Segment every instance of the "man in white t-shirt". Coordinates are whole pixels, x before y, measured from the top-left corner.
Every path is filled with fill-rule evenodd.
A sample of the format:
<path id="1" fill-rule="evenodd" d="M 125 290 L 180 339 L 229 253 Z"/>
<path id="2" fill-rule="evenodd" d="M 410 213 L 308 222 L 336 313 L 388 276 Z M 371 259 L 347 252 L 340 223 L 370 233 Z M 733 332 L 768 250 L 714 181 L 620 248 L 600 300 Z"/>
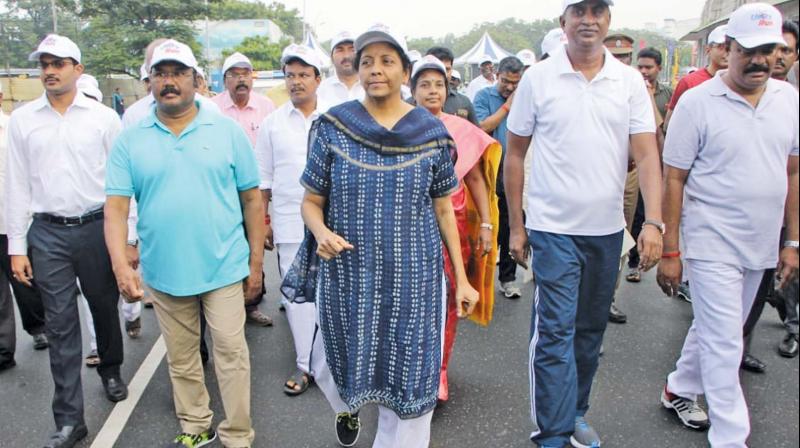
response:
<path id="1" fill-rule="evenodd" d="M 320 115 L 320 103 L 317 96 L 317 91 L 321 81 L 320 74 L 321 62 L 313 50 L 305 46 L 292 44 L 284 50 L 282 61 L 286 86 L 291 99 L 266 118 L 261 124 L 255 149 L 260 171 L 262 196 L 267 210 L 271 201 L 273 214 L 267 216 L 267 237 L 265 245 L 268 250 L 277 247 L 281 279 L 286 275 L 301 245 L 304 235 L 304 225 L 301 213 L 301 205 L 305 190 L 299 181 L 306 164 L 308 136 L 312 124 Z M 288 321 L 293 335 L 296 354 L 296 371 L 285 383 L 283 389 L 287 395 L 296 396 L 305 392 L 313 380 L 310 374 L 310 358 L 316 324 L 314 303 L 284 303 Z"/>
<path id="2" fill-rule="evenodd" d="M 323 80 L 317 92 L 320 102 L 328 107 L 334 107 L 347 101 L 364 99 L 365 93 L 358 77 L 358 70 L 355 64 L 355 52 L 354 45 L 355 37 L 349 31 L 342 31 L 333 37 L 331 44 L 331 57 L 335 72 L 335 76 L 330 76 Z"/>
<path id="3" fill-rule="evenodd" d="M 467 87 L 466 94 L 470 101 L 474 102 L 476 94 L 484 88 L 492 86 L 496 84 L 496 79 L 494 71 L 494 62 L 487 56 L 480 64 L 480 71 L 481 75 L 471 81 Z"/>
<path id="4" fill-rule="evenodd" d="M 693 429 L 708 428 L 709 419 L 696 403 L 697 396 L 705 393 L 710 415 L 709 443 L 715 447 L 745 447 L 750 430 L 748 411 L 737 373 L 743 353 L 742 326 L 750 310 L 765 269 L 774 267 L 778 259 L 781 283 L 786 284 L 796 278 L 798 266 L 798 112 L 798 92 L 789 84 L 769 79 L 776 60 L 775 46 L 785 43 L 781 33 L 781 13 L 775 8 L 761 2 L 741 6 L 731 16 L 726 33 L 729 52 L 729 69 L 686 93 L 677 104 L 664 150 L 666 188 L 664 209 L 667 228 L 664 257 L 658 271 L 658 282 L 666 294 L 674 295 L 682 276 L 679 230 L 686 252 L 683 256 L 692 288 L 694 319 L 675 370 L 669 375 L 660 400 L 664 406 L 675 411 L 684 425 Z M 786 234 L 783 250 L 779 250 L 781 224 L 785 216 Z"/>
<path id="5" fill-rule="evenodd" d="M 643 270 L 652 268 L 661 257 L 661 170 L 655 135 L 655 118 L 644 80 L 636 70 L 619 62 L 603 45 L 611 19 L 610 0 L 564 0 L 561 25 L 569 39 L 564 51 L 554 51 L 550 58 L 531 67 L 520 82 L 508 120 L 508 144 L 504 168 L 511 234 L 511 255 L 522 264 L 531 248 L 536 284 L 530 348 L 531 409 L 534 428 L 530 438 L 541 447 L 600 446 L 601 440 L 584 418 L 589 406 L 589 397 L 616 282 L 625 225 L 622 201 L 629 157 L 633 158 L 640 170 L 640 184 L 644 198 L 646 220 L 638 241 Z M 528 195 L 527 225 L 522 222 L 523 161 L 532 140 L 534 144 Z"/>

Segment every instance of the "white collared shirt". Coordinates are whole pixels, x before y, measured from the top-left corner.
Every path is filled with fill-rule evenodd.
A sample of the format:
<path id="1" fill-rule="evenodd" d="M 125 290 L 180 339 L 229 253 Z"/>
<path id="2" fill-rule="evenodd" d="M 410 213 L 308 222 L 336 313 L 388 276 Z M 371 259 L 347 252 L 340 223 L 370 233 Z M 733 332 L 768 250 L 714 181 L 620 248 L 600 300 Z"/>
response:
<path id="1" fill-rule="evenodd" d="M 681 230 L 686 259 L 723 262 L 754 270 L 775 268 L 778 260 L 779 242 L 787 192 L 787 163 L 790 156 L 797 157 L 800 137 L 800 98 L 797 91 L 787 82 L 770 79 L 756 108 L 728 87 L 719 72 L 714 78 L 687 92 L 681 99 L 674 112 L 664 150 L 664 163 L 689 172 L 685 187 L 685 198 L 682 213 Z"/>
<path id="2" fill-rule="evenodd" d="M 136 124 L 149 115 L 156 103 L 153 93 L 151 92 L 146 96 L 138 100 L 125 110 L 122 119 L 122 126 L 126 129 Z M 218 113 L 222 113 L 219 108 L 211 99 L 199 94 L 195 94 L 195 100 L 200 101 L 203 106 Z"/>
<path id="3" fill-rule="evenodd" d="M 77 94 L 63 116 L 54 110 L 45 95 L 15 111 L 11 116 L 8 128 L 8 148 L 6 198 L 6 213 L 10 255 L 27 255 L 26 235 L 31 215 L 35 213 L 45 213 L 66 217 L 80 216 L 102 207 L 106 198 L 104 189 L 106 161 L 115 139 L 121 130 L 120 120 L 115 111 L 81 94 Z"/>
<path id="4" fill-rule="evenodd" d="M 1 109 L 0 111 L 0 235 L 4 235 L 7 233 L 7 229 L 5 215 L 5 191 L 6 175 L 7 153 L 7 133 L 9 118 Z"/>
<path id="5" fill-rule="evenodd" d="M 599 236 L 614 234 L 624 229 L 623 198 L 629 155 L 630 135 L 655 132 L 655 120 L 649 95 L 642 77 L 636 70 L 619 62 L 606 49 L 603 69 L 589 82 L 582 73 L 575 71 L 565 51 L 559 51 L 552 57 L 531 67 L 524 75 L 519 85 L 507 123 L 509 131 L 519 136 L 533 136 L 533 150 L 528 198 L 527 229 L 568 235 Z"/>
<path id="6" fill-rule="evenodd" d="M 301 204 L 305 190 L 299 181 L 305 168 L 308 148 L 308 135 L 313 122 L 320 116 L 321 102 L 317 102 L 317 110 L 307 117 L 289 101 L 265 118 L 261 125 L 255 148 L 261 179 L 260 190 L 272 190 L 272 219 L 273 237 L 276 244 L 301 243 L 304 235 L 304 225 L 301 215 Z"/>
<path id="7" fill-rule="evenodd" d="M 323 79 L 317 91 L 318 102 L 325 105 L 329 108 L 334 107 L 346 102 L 354 100 L 363 100 L 365 96 L 365 92 L 359 81 L 352 88 L 348 88 L 336 75 Z"/>

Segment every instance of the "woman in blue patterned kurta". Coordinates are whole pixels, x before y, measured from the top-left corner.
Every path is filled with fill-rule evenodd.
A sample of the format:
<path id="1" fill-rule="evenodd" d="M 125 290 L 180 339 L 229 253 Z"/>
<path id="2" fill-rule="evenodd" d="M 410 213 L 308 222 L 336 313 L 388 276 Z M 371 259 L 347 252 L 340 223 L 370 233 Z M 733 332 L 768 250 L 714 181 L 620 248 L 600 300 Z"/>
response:
<path id="1" fill-rule="evenodd" d="M 354 444 L 361 426 L 356 413 L 364 404 L 379 403 L 380 417 L 375 447 L 420 448 L 428 446 L 431 414 L 436 404 L 441 354 L 443 279 L 442 240 L 446 244 L 457 271 L 457 285 L 461 314 L 470 313 L 479 296 L 469 285 L 462 263 L 457 229 L 449 195 L 458 187 L 453 167 L 454 144 L 441 122 L 423 108 L 414 108 L 401 100 L 400 85 L 410 74 L 403 41 L 381 26 L 358 37 L 356 63 L 367 94 L 364 102 L 353 101 L 331 109 L 312 127 L 308 164 L 301 180 L 307 191 L 303 206 L 303 217 L 316 243 L 320 259 L 315 284 L 320 329 L 311 359 L 315 378 L 337 413 L 337 436 L 344 447 Z M 303 250 L 294 267 L 302 264 Z"/>

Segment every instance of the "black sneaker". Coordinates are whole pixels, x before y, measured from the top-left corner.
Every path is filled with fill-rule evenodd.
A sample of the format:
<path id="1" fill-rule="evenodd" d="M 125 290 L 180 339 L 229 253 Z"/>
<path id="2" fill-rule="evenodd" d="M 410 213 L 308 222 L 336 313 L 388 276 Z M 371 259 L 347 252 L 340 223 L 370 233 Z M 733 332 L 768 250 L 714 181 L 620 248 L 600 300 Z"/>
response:
<path id="1" fill-rule="evenodd" d="M 216 432 L 212 428 L 200 434 L 180 433 L 166 448 L 197 448 L 208 445 L 216 440 L 217 436 Z"/>
<path id="2" fill-rule="evenodd" d="M 335 421 L 335 425 L 338 443 L 344 447 L 352 447 L 357 443 L 359 436 L 361 427 L 361 423 L 357 413 L 355 414 L 351 414 L 347 412 L 343 412 L 336 415 Z"/>
<path id="3" fill-rule="evenodd" d="M 43 350 L 49 348 L 49 342 L 44 332 L 39 334 L 32 335 L 33 339 L 33 348 L 36 350 Z"/>

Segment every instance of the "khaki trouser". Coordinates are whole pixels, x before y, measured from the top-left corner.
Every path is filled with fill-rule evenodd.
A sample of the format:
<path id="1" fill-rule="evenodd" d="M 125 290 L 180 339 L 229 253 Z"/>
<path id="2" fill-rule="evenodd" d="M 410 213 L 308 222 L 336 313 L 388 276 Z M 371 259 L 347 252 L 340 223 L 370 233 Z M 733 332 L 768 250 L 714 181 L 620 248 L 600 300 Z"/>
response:
<path id="1" fill-rule="evenodd" d="M 632 228 L 637 205 L 638 203 L 639 189 L 639 181 L 638 168 L 635 168 L 628 173 L 625 186 L 623 208 L 624 206 L 624 215 L 628 231 L 633 233 Z"/>
<path id="2" fill-rule="evenodd" d="M 249 352 L 244 333 L 245 316 L 242 283 L 238 282 L 229 286 L 192 297 L 176 297 L 151 289 L 154 299 L 154 306 L 166 347 L 176 413 L 184 433 L 198 434 L 209 429 L 212 424 L 213 413 L 209 407 L 209 395 L 205 385 L 204 376 L 199 349 L 200 339 L 200 303 L 213 339 L 213 352 L 215 371 L 220 389 L 226 419 L 219 424 L 218 431 L 222 443 L 229 447 L 250 447 L 254 438 L 250 413 L 250 369 Z"/>

